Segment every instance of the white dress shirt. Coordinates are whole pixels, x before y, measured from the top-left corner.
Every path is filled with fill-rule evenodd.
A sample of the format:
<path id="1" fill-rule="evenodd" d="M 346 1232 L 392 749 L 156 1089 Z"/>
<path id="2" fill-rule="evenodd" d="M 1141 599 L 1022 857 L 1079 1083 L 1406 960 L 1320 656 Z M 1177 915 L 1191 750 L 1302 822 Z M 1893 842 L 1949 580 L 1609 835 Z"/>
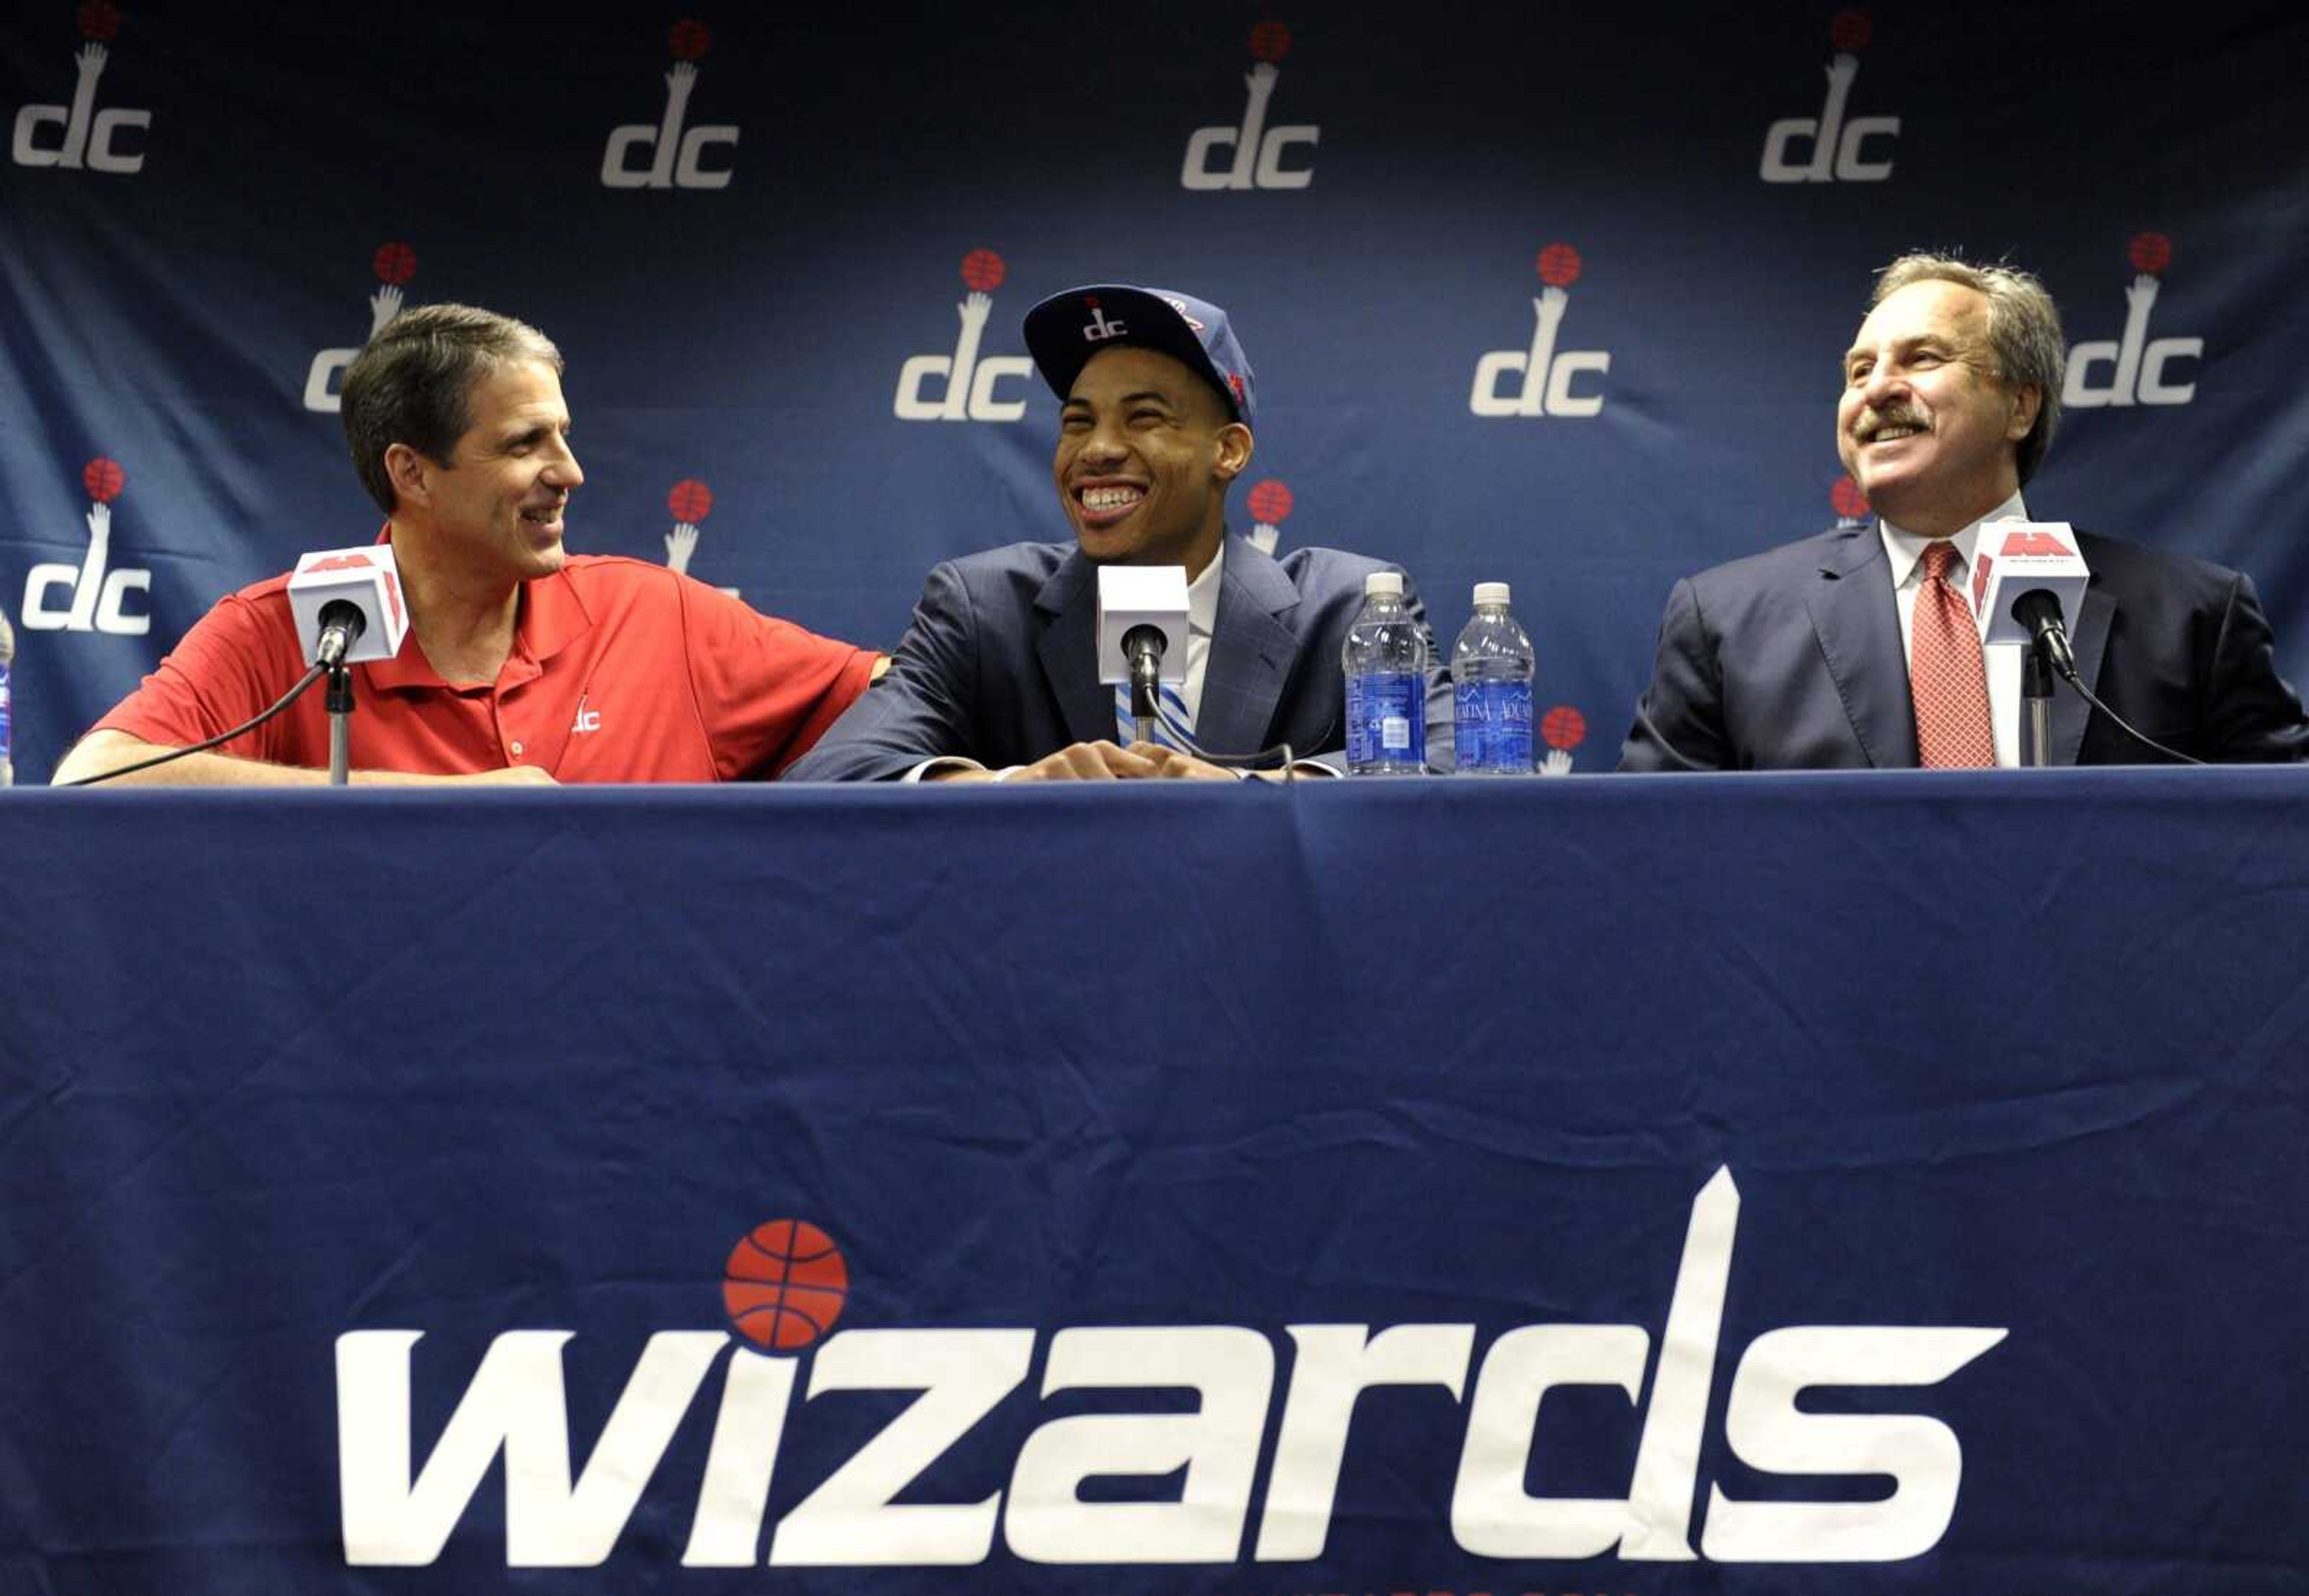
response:
<path id="1" fill-rule="evenodd" d="M 1933 541 L 1949 542 L 1958 557 L 1947 577 L 1969 609 L 1971 604 L 1970 577 L 1982 525 L 1988 521 L 2028 518 L 2021 496 L 2017 492 L 2002 505 L 1947 540 L 1935 540 L 1908 533 L 1880 517 L 1880 529 L 1895 586 L 1904 661 L 1912 656 L 1915 602 L 1924 580 L 1921 556 Z M 1996 764 L 2000 768 L 2017 768 L 2019 762 L 2019 727 L 2022 663 L 2020 644 L 1990 646 L 1983 649 Z"/>

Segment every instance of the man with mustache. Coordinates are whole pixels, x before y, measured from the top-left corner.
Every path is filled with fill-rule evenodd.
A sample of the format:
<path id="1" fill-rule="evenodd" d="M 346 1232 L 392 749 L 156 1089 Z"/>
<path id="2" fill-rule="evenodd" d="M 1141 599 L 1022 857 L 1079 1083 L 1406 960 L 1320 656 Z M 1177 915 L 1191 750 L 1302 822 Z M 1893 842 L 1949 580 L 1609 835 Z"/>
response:
<path id="1" fill-rule="evenodd" d="M 1976 267 L 1951 256 L 1907 255 L 1880 274 L 1869 313 L 1846 357 L 1837 430 L 1839 454 L 1879 518 L 1733 562 L 1678 582 L 1666 604 L 1653 677 L 1622 750 L 1621 769 L 1980 767 L 2019 762 L 2020 649 L 1981 647 L 1967 591 L 1984 522 L 2029 516 L 2020 493 L 2043 461 L 2057 422 L 2066 349 L 2054 304 L 2035 276 L 2005 266 Z M 2309 730 L 2299 699 L 2275 670 L 2270 631 L 2249 577 L 2218 567 L 2080 532 L 2091 583 L 2070 626 L 2080 673 L 2114 714 L 2163 744 L 2206 762 L 2294 761 L 2309 756 Z M 2063 685 L 2054 696 L 2048 761 L 2058 765 L 2164 762 Z"/>
<path id="2" fill-rule="evenodd" d="M 1224 497 L 1251 459 L 1256 395 L 1252 372 L 1224 310 L 1171 291 L 1111 284 L 1072 289 L 1037 304 L 1025 318 L 1025 343 L 1062 406 L 1052 476 L 1075 541 L 1015 543 L 945 562 L 932 572 L 888 673 L 785 779 L 1063 780 L 1163 777 L 1232 778 L 1232 771 L 1194 757 L 1192 748 L 1243 756 L 1287 743 L 1297 756 L 1337 751 L 1345 743 L 1341 647 L 1369 574 L 1395 568 L 1334 550 L 1302 547 L 1276 559 L 1225 526 Z M 1189 633 L 1184 688 L 1165 692 L 1156 743 L 1131 740 L 1114 689 L 1099 682 L 1094 628 L 1100 565 L 1181 566 L 1189 576 Z M 1428 760 L 1449 759 L 1450 689 L 1440 669 L 1429 672 Z M 1406 583 L 1406 607 L 1415 625 L 1426 624 Z"/>
<path id="3" fill-rule="evenodd" d="M 584 476 L 570 446 L 558 351 L 534 327 L 485 310 L 445 303 L 409 311 L 384 325 L 350 366 L 343 381 L 342 419 L 358 474 L 388 519 L 379 541 L 393 546 L 408 605 L 411 632 L 396 658 L 351 666 L 358 690 L 350 738 L 356 781 L 508 784 L 726 780 L 774 775 L 817 739 L 877 672 L 877 655 L 774 620 L 666 568 L 627 559 L 569 556 L 563 547 L 565 509 Z M 65 784 L 215 738 L 253 718 L 292 687 L 307 668 L 281 577 L 230 594 L 62 760 L 54 779 Z M 330 732 L 318 687 L 263 728 L 124 780 L 193 785 L 301 785 L 326 781 Z"/>

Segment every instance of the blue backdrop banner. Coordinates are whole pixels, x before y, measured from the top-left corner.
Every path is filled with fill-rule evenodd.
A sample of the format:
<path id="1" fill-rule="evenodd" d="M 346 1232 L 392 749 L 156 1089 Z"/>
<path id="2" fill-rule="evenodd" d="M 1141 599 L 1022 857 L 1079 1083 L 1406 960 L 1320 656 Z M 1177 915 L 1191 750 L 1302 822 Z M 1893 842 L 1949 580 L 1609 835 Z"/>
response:
<path id="1" fill-rule="evenodd" d="M 889 647 L 936 560 L 1021 538 L 1068 535 L 1048 476 L 1057 405 L 1025 361 L 1019 317 L 1044 293 L 1117 278 L 1186 289 L 1229 308 L 1259 374 L 1258 452 L 1232 507 L 1237 527 L 1269 542 L 1335 545 L 1404 563 L 1449 640 L 1478 579 L 1508 579 L 1540 651 L 1538 704 L 1551 742 L 1582 770 L 1609 766 L 1647 669 L 1663 600 L 1676 576 L 1866 513 L 1831 447 L 1837 371 L 1877 266 L 1919 246 L 2012 258 L 2043 274 L 2064 309 L 2072 350 L 2064 431 L 2028 497 L 2031 513 L 2246 568 L 2261 585 L 2289 675 L 2309 663 L 2309 555 L 2296 485 L 2309 438 L 2309 312 L 2290 264 L 2309 255 L 2309 19 L 2294 4 L 1673 4 L 1649 8 L 1327 6 L 1308 17 L 1196 3 L 1122 16 L 1055 6 L 822 8 L 222 7 L 28 0 L 0 15 L 0 607 L 18 623 L 18 779 L 34 780 L 222 594 L 376 529 L 344 456 L 335 412 L 343 368 L 376 326 L 421 301 L 476 301 L 536 322 L 561 345 L 586 481 L 570 516 L 573 549 L 667 561 L 815 629 Z"/>

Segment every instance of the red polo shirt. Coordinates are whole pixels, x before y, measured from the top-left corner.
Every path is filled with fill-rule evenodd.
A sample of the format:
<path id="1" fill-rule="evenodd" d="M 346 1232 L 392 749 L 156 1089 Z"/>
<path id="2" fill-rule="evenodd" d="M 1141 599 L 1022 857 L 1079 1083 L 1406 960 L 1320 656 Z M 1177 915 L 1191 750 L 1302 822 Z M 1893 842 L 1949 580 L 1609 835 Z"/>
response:
<path id="1" fill-rule="evenodd" d="M 527 763 L 566 782 L 701 782 L 773 776 L 809 748 L 866 685 L 875 655 L 771 618 L 669 568 L 628 559 L 573 556 L 557 575 L 523 584 L 513 651 L 493 683 L 454 687 L 434 671 L 412 635 L 395 659 L 353 666 L 357 707 L 349 723 L 352 768 L 429 774 L 465 774 Z M 283 577 L 251 585 L 221 601 L 124 702 L 98 724 L 160 745 L 202 742 L 254 717 L 289 690 L 305 672 Z M 288 712 L 220 751 L 271 763 L 321 768 L 329 763 L 324 684 L 316 684 Z"/>

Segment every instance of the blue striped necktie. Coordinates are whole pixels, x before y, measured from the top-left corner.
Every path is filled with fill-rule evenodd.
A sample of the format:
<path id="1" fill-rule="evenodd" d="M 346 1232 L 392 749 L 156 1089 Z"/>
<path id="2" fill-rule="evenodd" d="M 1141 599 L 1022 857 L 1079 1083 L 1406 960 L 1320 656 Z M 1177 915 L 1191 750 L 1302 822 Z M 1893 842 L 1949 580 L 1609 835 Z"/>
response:
<path id="1" fill-rule="evenodd" d="M 1159 713 L 1154 726 L 1155 742 L 1183 752 L 1193 752 L 1193 718 L 1177 688 L 1165 682 L 1160 689 Z M 1126 746 L 1136 739 L 1136 723 L 1131 712 L 1131 690 L 1127 683 L 1114 685 L 1119 741 Z"/>

